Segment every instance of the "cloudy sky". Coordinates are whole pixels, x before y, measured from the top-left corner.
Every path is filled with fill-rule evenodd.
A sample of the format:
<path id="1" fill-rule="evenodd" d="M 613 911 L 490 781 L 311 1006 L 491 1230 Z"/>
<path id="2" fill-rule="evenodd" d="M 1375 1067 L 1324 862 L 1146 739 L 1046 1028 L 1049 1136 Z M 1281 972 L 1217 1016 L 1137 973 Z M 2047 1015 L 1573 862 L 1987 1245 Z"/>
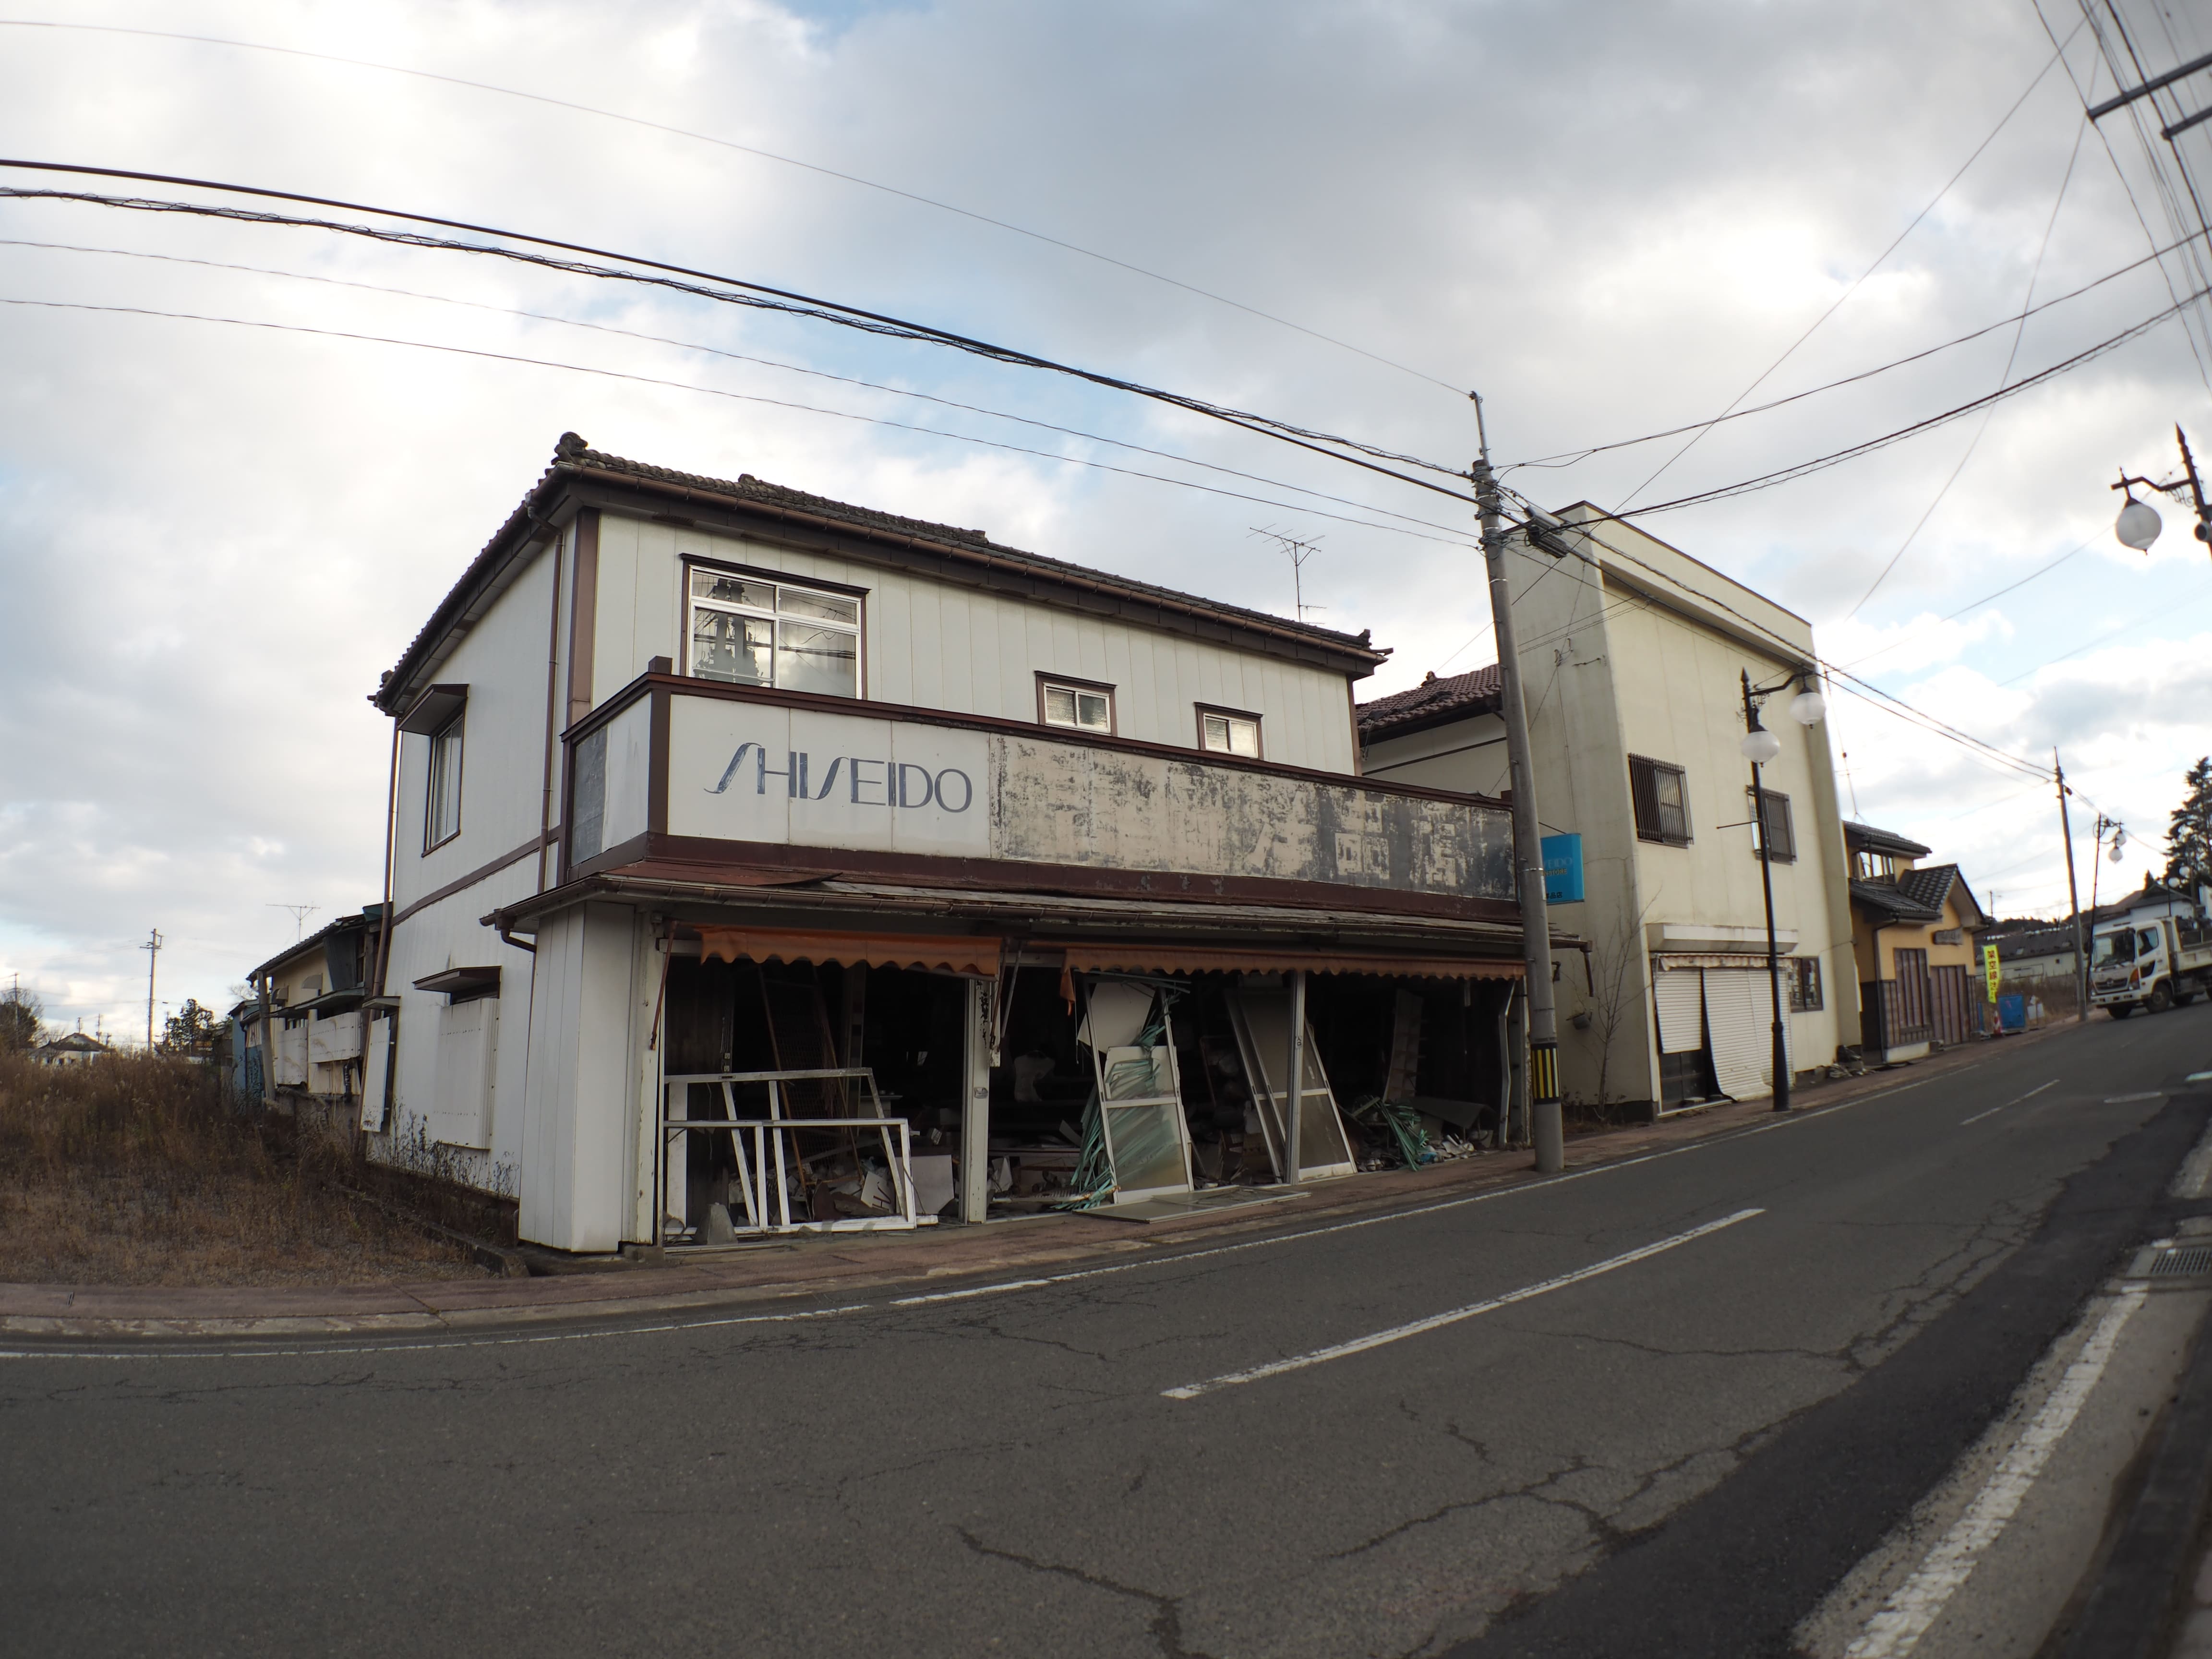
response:
<path id="1" fill-rule="evenodd" d="M 2138 264 L 2179 232 L 2128 118 L 2086 127 L 2081 104 L 2113 86 L 2072 0 L 2042 0 L 2064 62 L 2030 0 L 1820 6 L 1773 0 L 1054 4 L 1021 0 L 268 4 L 88 3 L 0 21 L 0 155 L 247 183 L 525 230 L 820 294 L 1461 465 L 1475 441 L 1467 388 L 1483 391 L 1496 457 L 1534 501 L 1653 505 L 1819 457 L 1986 395 L 2155 317 L 2203 282 L 2179 257 Z M 378 897 L 387 731 L 364 697 L 570 428 L 601 448 L 712 475 L 752 474 L 1287 614 L 1290 567 L 1255 526 L 1320 541 L 1305 577 L 1314 617 L 1395 647 L 1374 693 L 1492 659 L 1480 572 L 1459 503 L 1148 405 L 938 350 L 504 261 L 247 223 L 15 198 L 0 206 L 0 979 L 20 974 L 56 1018 L 143 1032 L 146 932 L 162 929 L 161 1000 L 213 1000 L 295 933 Z M 2142 880 L 2188 763 L 2212 747 L 2212 565 L 2177 508 L 2148 558 L 2113 541 L 2115 470 L 2170 476 L 2177 420 L 2212 447 L 2203 301 L 2076 370 L 1963 420 L 1787 485 L 1640 521 L 1813 619 L 1824 656 L 1990 744 L 2041 762 L 2058 744 L 2094 814 L 2101 806 L 2136 836 L 2104 889 Z M 1934 844 L 2008 914 L 2061 907 L 2065 878 L 2051 793 L 2032 778 L 1843 695 L 1831 720 L 1860 814 Z M 1683 440 L 1559 459 L 1821 386 L 1988 328 L 1917 362 L 1718 428 L 1651 479 Z M 2212 47 L 2205 5 L 2122 6 L 2154 70 Z M 205 191 L 125 185 L 123 193 L 207 202 Z"/>

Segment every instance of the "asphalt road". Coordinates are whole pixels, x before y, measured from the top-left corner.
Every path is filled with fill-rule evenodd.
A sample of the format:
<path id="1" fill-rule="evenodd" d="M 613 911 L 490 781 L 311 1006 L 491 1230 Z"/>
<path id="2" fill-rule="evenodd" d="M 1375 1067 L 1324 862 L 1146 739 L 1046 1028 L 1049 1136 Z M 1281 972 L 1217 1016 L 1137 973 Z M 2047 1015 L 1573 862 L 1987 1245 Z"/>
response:
<path id="1" fill-rule="evenodd" d="M 277 1352 L 146 1352 L 0 1359 L 0 1654 L 592 1654 L 1206 1656 L 1788 1653 L 1791 1629 L 1953 1464 L 2124 1253 L 2179 1213 L 2162 1193 L 2212 1109 L 2185 1073 L 2212 1068 L 2212 1006 L 1996 1050 L 1983 1065 L 1812 1114 L 1543 1184 L 1347 1224 L 1298 1227 L 1018 1288 L 900 1306 L 893 1297 L 635 1327 L 563 1327 Z M 1420 1321 L 1398 1340 L 1330 1352 Z"/>

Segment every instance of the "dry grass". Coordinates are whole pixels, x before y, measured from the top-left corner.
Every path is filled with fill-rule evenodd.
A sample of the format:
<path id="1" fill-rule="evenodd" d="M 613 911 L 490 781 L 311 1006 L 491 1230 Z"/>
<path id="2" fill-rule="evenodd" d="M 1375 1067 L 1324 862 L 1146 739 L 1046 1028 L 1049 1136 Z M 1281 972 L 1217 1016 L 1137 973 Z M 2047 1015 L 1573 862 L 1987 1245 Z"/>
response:
<path id="1" fill-rule="evenodd" d="M 459 1250 L 328 1190 L 328 1181 L 346 1178 L 354 1164 L 351 1150 L 276 1116 L 238 1111 L 215 1069 L 159 1056 L 121 1056 L 82 1066 L 46 1067 L 0 1055 L 0 1281 L 150 1285 L 313 1285 L 475 1276 L 483 1271 Z"/>

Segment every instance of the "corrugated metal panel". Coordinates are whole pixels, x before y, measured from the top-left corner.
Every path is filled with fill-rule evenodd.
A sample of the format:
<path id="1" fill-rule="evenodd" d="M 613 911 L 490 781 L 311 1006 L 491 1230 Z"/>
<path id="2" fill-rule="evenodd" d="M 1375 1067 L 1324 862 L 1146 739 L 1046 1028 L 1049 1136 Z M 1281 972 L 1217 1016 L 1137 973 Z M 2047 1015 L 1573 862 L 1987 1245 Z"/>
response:
<path id="1" fill-rule="evenodd" d="M 1655 976 L 1654 990 L 1662 1054 L 1689 1053 L 1703 1047 L 1701 977 L 1698 969 L 1691 969 L 1664 971 Z"/>
<path id="2" fill-rule="evenodd" d="M 1717 1081 L 1723 1092 L 1735 1099 L 1759 1098 L 1771 1094 L 1771 1018 L 1765 984 L 1744 969 L 1714 969 L 1703 973 L 1705 1013 Z"/>

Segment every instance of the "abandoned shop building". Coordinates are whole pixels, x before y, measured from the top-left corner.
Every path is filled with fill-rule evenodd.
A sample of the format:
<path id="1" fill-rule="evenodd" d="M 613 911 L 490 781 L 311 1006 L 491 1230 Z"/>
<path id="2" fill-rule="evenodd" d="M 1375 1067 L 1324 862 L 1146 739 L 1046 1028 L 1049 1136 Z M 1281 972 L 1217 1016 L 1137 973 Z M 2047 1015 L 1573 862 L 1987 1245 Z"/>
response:
<path id="1" fill-rule="evenodd" d="M 878 1229 L 1065 1204 L 1190 1204 L 1279 1179 L 1292 1121 L 1303 1174 L 1350 1173 L 1393 1144 L 1417 1157 L 1425 1131 L 1472 1145 L 1492 1135 L 1511 1089 L 1521 951 L 1506 809 L 1467 792 L 1359 776 L 1352 687 L 1386 659 L 1369 641 L 1012 550 L 973 531 L 903 519 L 756 481 L 693 477 L 592 451 L 570 434 L 519 507 L 462 574 L 374 696 L 396 723 L 389 922 L 380 932 L 360 1121 L 377 1156 L 425 1142 L 458 1179 L 516 1196 L 523 1238 L 574 1252 L 713 1242 L 789 1227 Z"/>
<path id="2" fill-rule="evenodd" d="M 1586 503 L 1567 511 L 1554 529 L 1511 539 L 1507 553 L 1553 925 L 1580 935 L 1588 954 L 1559 964 L 1561 1089 L 1571 1099 L 1664 1110 L 1717 1098 L 1762 1098 L 1772 1093 L 1772 1019 L 1759 841 L 1768 842 L 1789 1067 L 1799 1074 L 1828 1065 L 1859 1028 L 1844 844 L 1820 703 L 1803 697 L 1818 683 L 1810 624 L 1741 584 Z M 1486 795 L 1510 787 L 1498 671 L 1493 666 L 1427 683 L 1360 706 L 1364 779 L 1370 788 L 1395 780 Z M 1746 674 L 1780 750 L 1764 768 L 1757 799 L 1742 750 Z"/>
<path id="3" fill-rule="evenodd" d="M 251 994 L 231 1010 L 233 1084 L 246 1097 L 297 1115 L 304 1110 L 330 1127 L 348 1129 L 360 1107 L 363 1062 L 363 1003 L 382 914 L 380 906 L 371 905 L 358 913 L 341 916 L 251 969 L 246 977 Z"/>

